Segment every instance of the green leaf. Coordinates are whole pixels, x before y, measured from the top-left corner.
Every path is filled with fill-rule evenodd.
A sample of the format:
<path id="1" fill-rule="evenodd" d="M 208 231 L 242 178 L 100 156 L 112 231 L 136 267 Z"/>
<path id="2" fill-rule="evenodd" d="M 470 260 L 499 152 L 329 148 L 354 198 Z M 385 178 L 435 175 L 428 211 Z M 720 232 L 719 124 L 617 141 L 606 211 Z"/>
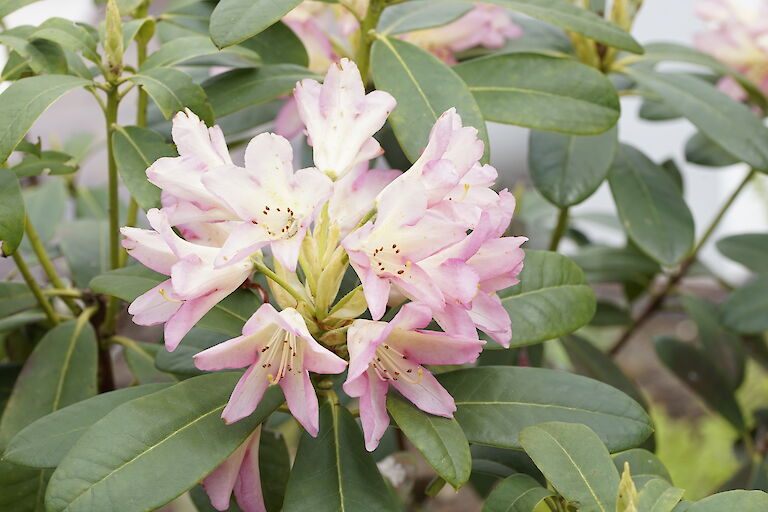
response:
<path id="1" fill-rule="evenodd" d="M 216 45 L 221 48 L 239 43 L 261 32 L 276 22 L 301 2 L 301 0 L 223 0 L 218 3 L 210 18 L 210 32 L 211 38 Z"/>
<path id="2" fill-rule="evenodd" d="M 34 3 L 40 0 L 0 0 L 0 18 L 4 17 L 9 14 L 27 5 Z"/>
<path id="3" fill-rule="evenodd" d="M 768 309 L 768 276 L 759 276 L 758 278 L 736 290 L 729 296 L 721 306 L 721 321 L 725 326 L 734 331 L 743 334 L 758 334 L 768 329 L 768 317 L 765 313 Z"/>
<path id="4" fill-rule="evenodd" d="M 206 102 L 205 91 L 194 81 L 190 75 L 178 69 L 166 67 L 159 67 L 145 70 L 128 78 L 142 87 L 153 100 L 166 119 L 170 119 L 176 112 L 189 108 L 209 124 L 212 124 L 213 116 L 212 110 Z"/>
<path id="5" fill-rule="evenodd" d="M 721 92 L 714 86 L 693 76 L 677 73 L 659 73 L 642 70 L 638 68 L 628 68 L 624 71 L 640 85 L 656 94 L 665 102 L 672 105 L 707 137 L 715 141 L 734 156 L 760 170 L 768 170 L 768 130 L 757 116 L 744 105 Z"/>
<path id="6" fill-rule="evenodd" d="M 622 471 L 625 462 L 629 464 L 632 477 L 638 487 L 642 487 L 641 483 L 643 484 L 651 479 L 659 477 L 671 483 L 672 479 L 667 469 L 658 457 L 653 453 L 644 449 L 638 448 L 634 448 L 614 455 L 613 460 L 618 471 Z"/>
<path id="7" fill-rule="evenodd" d="M 630 238 L 638 245 L 641 250 L 663 265 L 672 267 L 680 261 L 690 252 L 694 239 L 694 226 L 693 219 L 680 190 L 666 173 L 639 151 L 627 145 L 620 145 L 609 178 L 609 184 L 624 228 Z"/>
<path id="8" fill-rule="evenodd" d="M 97 391 L 96 379 L 97 375 L 97 340 L 93 329 L 87 322 L 80 326 L 74 320 L 61 324 L 48 331 L 32 352 L 16 382 L 0 424 L 0 447 L 5 447 L 10 439 L 22 429 L 37 419 L 66 406 L 94 395 Z"/>
<path id="9" fill-rule="evenodd" d="M 128 47 L 133 40 L 145 35 L 146 34 L 153 34 L 155 29 L 155 20 L 152 18 L 139 18 L 123 22 L 123 46 Z"/>
<path id="10" fill-rule="evenodd" d="M 237 380 L 242 376 L 239 372 L 224 372 L 195 377 L 158 392 L 135 399 L 116 408 L 86 431 L 63 459 L 51 478 L 46 496 L 46 505 L 49 512 L 74 512 L 118 509 L 122 512 L 154 510 L 175 498 L 193 486 L 225 460 L 282 401 L 282 395 L 276 387 L 269 388 L 253 415 L 228 426 L 219 417 Z"/>
<path id="11" fill-rule="evenodd" d="M 160 189 L 147 180 L 146 171 L 156 160 L 165 157 L 173 157 L 177 156 L 175 149 L 164 141 L 163 136 L 151 130 L 135 126 L 118 127 L 113 134 L 113 143 L 117 167 L 123 182 L 133 197 L 144 211 L 160 207 Z"/>
<path id="12" fill-rule="evenodd" d="M 507 8 L 585 36 L 603 44 L 636 53 L 643 53 L 643 48 L 625 31 L 592 12 L 576 6 L 564 0 L 489 0 L 487 2 Z"/>
<path id="13" fill-rule="evenodd" d="M 107 222 L 91 219 L 83 219 L 65 223 L 62 227 L 61 232 L 60 247 L 71 273 L 74 282 L 77 287 L 86 288 L 91 279 L 104 272 L 109 268 L 109 228 Z"/>
<path id="14" fill-rule="evenodd" d="M 424 412 L 400 399 L 388 396 L 387 403 L 387 408 L 394 420 L 405 435 L 414 445 L 439 476 L 458 490 L 470 477 L 472 461 L 468 442 L 461 428 L 455 419 L 438 417 Z"/>
<path id="15" fill-rule="evenodd" d="M 501 302 L 510 315 L 513 332 L 512 346 L 520 346 L 542 342 L 572 332 L 588 323 L 595 311 L 595 300 L 594 295 L 583 273 L 576 264 L 564 256 L 553 252 L 526 250 L 525 264 L 520 276 L 520 283 L 499 293 Z"/>
<path id="16" fill-rule="evenodd" d="M 692 296 L 682 296 L 683 308 L 696 325 L 698 338 L 710 360 L 721 372 L 723 376 L 727 378 L 733 390 L 737 389 L 743 381 L 745 373 L 746 359 L 745 351 L 741 339 L 724 328 L 719 321 L 720 312 L 717 306 L 705 300 Z"/>
<path id="17" fill-rule="evenodd" d="M 168 384 L 149 384 L 141 386 L 126 388 L 98 395 L 62 408 L 35 421 L 23 429 L 12 439 L 3 455 L 4 459 L 17 464 L 39 468 L 52 468 L 57 467 L 67 453 L 86 430 L 118 406 L 131 400 L 166 388 Z"/>
<path id="18" fill-rule="evenodd" d="M 765 257 L 768 252 L 768 234 L 757 233 L 734 235 L 718 240 L 716 245 L 719 251 L 726 257 L 743 265 L 752 271 L 758 274 L 768 274 L 768 258 Z"/>
<path id="19" fill-rule="evenodd" d="M 305 67 L 309 64 L 308 54 L 302 42 L 290 28 L 282 22 L 274 24 L 255 36 L 241 43 L 240 45 L 256 52 L 260 58 L 263 64 L 293 64 Z"/>
<path id="20" fill-rule="evenodd" d="M 17 145 L 23 138 L 36 120 L 50 105 L 64 94 L 74 89 L 87 85 L 88 81 L 81 78 L 63 75 L 46 75 L 44 76 L 35 76 L 21 79 L 11 84 L 0 96 L 0 118 L 5 120 L 5 127 L 0 130 L 0 162 L 5 161 Z"/>
<path id="21" fill-rule="evenodd" d="M 602 327 L 625 326 L 629 325 L 632 319 L 628 311 L 620 306 L 609 301 L 598 301 L 595 314 L 590 322 L 590 326 Z"/>
<path id="22" fill-rule="evenodd" d="M 242 63 L 260 64 L 260 57 L 254 52 L 241 47 L 224 50 L 220 50 L 212 43 L 210 38 L 206 36 L 190 36 L 174 39 L 165 43 L 148 57 L 139 70 L 141 74 L 154 68 L 176 66 L 196 58 L 210 56 L 239 56 Z"/>
<path id="23" fill-rule="evenodd" d="M 410 161 L 415 161 L 427 144 L 429 133 L 438 117 L 453 106 L 461 116 L 464 126 L 472 126 L 479 130 L 478 136 L 485 144 L 485 159 L 487 159 L 489 147 L 485 122 L 479 107 L 465 83 L 453 70 L 427 51 L 401 40 L 381 36 L 372 46 L 371 63 L 374 80 L 377 88 L 389 92 L 399 102 L 388 119 L 401 146 Z"/>
<path id="24" fill-rule="evenodd" d="M 20 282 L 2 281 L 0 284 L 0 319 L 23 310 L 32 307 L 37 303 L 35 298 L 25 283 Z"/>
<path id="25" fill-rule="evenodd" d="M 721 415 L 733 425 L 738 431 L 743 431 L 745 427 L 744 419 L 741 410 L 729 383 L 709 359 L 702 351 L 690 343 L 686 343 L 670 337 L 660 337 L 655 340 L 655 349 L 659 358 L 671 371 L 700 397 L 715 411 Z"/>
<path id="26" fill-rule="evenodd" d="M 680 113 L 676 111 L 673 107 L 661 101 L 660 101 L 647 98 L 643 99 L 639 113 L 639 117 L 645 120 L 654 121 L 664 121 L 676 119 L 681 117 Z"/>
<path id="27" fill-rule="evenodd" d="M 259 462 L 262 491 L 265 505 L 267 512 L 279 512 L 282 508 L 286 488 L 290 473 L 290 456 L 284 439 L 280 434 L 266 430 L 262 430 L 259 447 Z"/>
<path id="28" fill-rule="evenodd" d="M 535 186 L 544 197 L 557 206 L 564 208 L 580 203 L 592 195 L 606 178 L 611 167 L 618 144 L 616 128 L 595 136 L 581 136 L 535 131 L 531 131 L 528 158 L 531 177 Z"/>
<path id="29" fill-rule="evenodd" d="M 0 168 L 0 245 L 2 255 L 7 256 L 13 254 L 21 243 L 24 234 L 25 224 L 25 208 L 17 176 L 13 171 Z"/>
<path id="30" fill-rule="evenodd" d="M 195 327 L 184 337 L 184 343 L 176 348 L 172 353 L 165 350 L 158 351 L 155 361 L 155 364 L 158 369 L 164 372 L 185 376 L 189 376 L 200 375 L 207 372 L 196 368 L 193 357 L 196 353 L 211 347 L 228 339 L 228 335 L 215 332 Z"/>
<path id="31" fill-rule="evenodd" d="M 574 367 L 580 374 L 608 384 L 625 393 L 647 409 L 647 404 L 642 394 L 637 386 L 610 357 L 583 338 L 573 335 L 568 335 L 560 339 Z"/>
<path id="32" fill-rule="evenodd" d="M 45 181 L 41 186 L 25 188 L 22 193 L 26 207 L 28 220 L 33 224 L 42 242 L 47 245 L 56 233 L 60 224 L 66 217 L 69 196 L 64 178 L 55 177 Z M 21 244 L 26 253 L 32 250 L 29 242 L 26 238 Z"/>
<path id="33" fill-rule="evenodd" d="M 686 512 L 723 512 L 727 511 L 750 512 L 762 512 L 768 509 L 768 494 L 762 491 L 735 490 L 716 494 L 695 503 L 688 508 Z"/>
<path id="34" fill-rule="evenodd" d="M 602 133 L 614 126 L 619 116 L 619 101 L 615 88 L 605 76 L 597 70 L 571 59 L 532 53 L 509 53 L 470 60 L 455 67 L 456 71 L 466 83 L 487 120 L 518 125 L 540 130 L 587 135 Z M 562 76 L 568 76 L 569 80 L 562 80 Z"/>
<path id="35" fill-rule="evenodd" d="M 41 512 L 45 510 L 43 500 L 47 483 L 50 476 L 50 470 L 38 470 L 15 465 L 4 461 L 0 461 L 0 489 L 4 489 L 0 496 L 0 510 L 18 512 Z"/>
<path id="36" fill-rule="evenodd" d="M 553 422 L 529 427 L 520 432 L 520 443 L 545 476 L 559 493 L 569 501 L 578 503 L 578 509 L 587 512 L 615 512 L 619 475 L 610 458 L 608 451 L 597 435 L 585 425 Z"/>
<path id="37" fill-rule="evenodd" d="M 685 492 L 683 489 L 672 487 L 668 481 L 659 478 L 648 481 L 639 493 L 638 512 L 671 512 L 680 500 Z"/>
<path id="38" fill-rule="evenodd" d="M 131 302 L 137 297 L 168 278 L 147 268 L 140 265 L 135 265 L 111 271 L 96 277 L 90 282 L 89 287 L 95 292 L 115 296 L 127 302 Z M 242 326 L 252 314 L 261 304 L 257 295 L 247 290 L 238 290 L 219 303 L 196 324 L 206 329 L 231 336 L 239 336 L 242 332 Z"/>
<path id="39" fill-rule="evenodd" d="M 327 402 L 320 407 L 320 429 L 317 437 L 313 438 L 306 432 L 302 435 L 288 483 L 283 508 L 283 512 L 331 512 L 359 510 L 396 512 L 400 509 L 378 470 L 371 454 L 365 451 L 362 434 L 354 418 L 345 407 Z"/>
<path id="40" fill-rule="evenodd" d="M 88 30 L 78 23 L 62 18 L 55 17 L 48 19 L 35 30 L 31 37 L 42 39 L 50 40 L 71 51 L 82 53 L 83 57 L 95 63 L 99 64 L 101 60 L 97 52 L 97 41 Z"/>
<path id="41" fill-rule="evenodd" d="M 470 442 L 508 448 L 519 449 L 518 433 L 525 428 L 542 422 L 557 421 L 585 424 L 595 431 L 612 452 L 628 449 L 642 443 L 652 432 L 650 419 L 641 406 L 619 390 L 594 380 L 560 371 L 538 368 L 505 366 L 462 369 L 438 375 L 438 380 L 454 398 L 457 406 L 455 416 Z"/>
<path id="42" fill-rule="evenodd" d="M 393 35 L 445 25 L 458 19 L 474 8 L 463 1 L 449 1 L 435 2 L 431 0 L 412 0 L 405 4 L 398 4 L 387 7 L 380 18 L 376 31 L 384 35 Z"/>
<path id="43" fill-rule="evenodd" d="M 46 150 L 48 151 L 42 151 L 40 156 L 29 154 L 24 156 L 22 161 L 12 167 L 11 170 L 19 177 L 25 177 L 43 174 L 57 175 L 74 173 L 77 169 L 77 166 L 73 164 L 71 156 L 63 152 Z"/>
<path id="44" fill-rule="evenodd" d="M 217 75 L 206 80 L 202 85 L 213 109 L 217 118 L 222 117 L 255 105 L 261 104 L 290 93 L 299 81 L 305 78 L 319 78 L 306 68 L 290 64 L 276 64 L 263 66 L 259 68 L 243 68 L 231 70 Z"/>
<path id="45" fill-rule="evenodd" d="M 696 164 L 709 167 L 727 167 L 739 163 L 738 159 L 731 155 L 709 138 L 700 132 L 696 132 L 687 142 L 685 146 L 685 157 L 687 161 Z"/>
<path id="46" fill-rule="evenodd" d="M 130 342 L 124 341 L 123 344 L 125 358 L 130 370 L 136 381 L 142 384 L 169 382 L 177 381 L 178 379 L 160 371 L 155 366 L 155 359 L 159 351 L 165 351 L 163 346 L 157 343 L 135 342 Z"/>
<path id="47" fill-rule="evenodd" d="M 16 52 L 25 59 L 32 71 L 37 74 L 67 74 L 68 70 L 66 58 L 62 47 L 56 43 L 46 39 L 33 39 L 32 33 L 26 33 L 28 26 L 23 26 L 0 33 L 0 42 Z"/>
<path id="48" fill-rule="evenodd" d="M 515 474 L 504 479 L 496 486 L 488 497 L 483 507 L 483 512 L 533 512 L 541 501 L 547 497 L 554 496 L 553 492 L 543 487 L 533 478 L 525 474 Z"/>

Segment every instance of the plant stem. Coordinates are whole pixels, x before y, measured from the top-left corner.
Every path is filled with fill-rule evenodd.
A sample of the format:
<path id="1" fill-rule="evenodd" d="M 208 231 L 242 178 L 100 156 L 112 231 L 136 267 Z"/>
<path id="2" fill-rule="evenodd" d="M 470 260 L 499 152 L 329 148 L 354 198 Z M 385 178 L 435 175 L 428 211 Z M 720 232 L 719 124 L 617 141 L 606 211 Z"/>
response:
<path id="1" fill-rule="evenodd" d="M 251 260 L 256 270 L 260 272 L 280 286 L 299 302 L 303 302 L 306 303 L 306 299 L 284 280 L 261 261 L 253 257 Z"/>
<path id="2" fill-rule="evenodd" d="M 26 218 L 25 231 L 28 239 L 36 255 L 41 266 L 51 283 L 56 289 L 63 290 L 67 288 L 58 274 L 53 264 L 30 219 Z M 78 316 L 81 312 L 81 309 L 75 301 L 70 297 L 62 296 L 62 299 L 73 314 Z"/>
<path id="3" fill-rule="evenodd" d="M 696 259 L 699 252 L 711 237 L 727 212 L 740 194 L 756 173 L 753 168 L 745 177 L 724 203 L 686 259 L 680 265 L 677 270 L 670 274 L 666 284 L 657 292 L 635 320 L 630 324 L 609 352 L 613 356 L 617 355 L 633 336 L 635 332 L 651 318 L 662 306 L 667 296 L 670 292 L 686 274 Z"/>
<path id="4" fill-rule="evenodd" d="M 386 5 L 385 0 L 371 0 L 368 8 L 361 24 L 359 38 L 358 50 L 356 55 L 357 59 L 357 63 L 363 82 L 367 84 L 370 62 L 370 51 L 373 39 L 370 33 L 375 28 Z"/>
<path id="5" fill-rule="evenodd" d="M 118 185 L 118 176 L 113 147 L 112 138 L 117 122 L 117 116 L 119 101 L 119 93 L 116 85 L 112 85 L 107 94 L 107 106 L 105 112 L 108 160 L 109 224 L 110 268 L 115 269 L 119 268 L 121 264 L 119 236 L 119 208 Z M 114 297 L 109 297 L 103 327 L 104 334 L 109 335 L 114 331 L 119 300 Z"/>
<path id="6" fill-rule="evenodd" d="M 81 298 L 82 294 L 79 290 L 71 288 L 61 289 L 53 288 L 55 289 L 43 289 L 42 291 L 43 295 L 49 296 L 68 297 Z"/>
<path id="7" fill-rule="evenodd" d="M 58 325 L 60 321 L 50 302 L 46 298 L 43 294 L 38 284 L 32 275 L 19 249 L 11 255 L 19 271 L 41 307 L 52 324 Z"/>
<path id="8" fill-rule="evenodd" d="M 560 209 L 558 218 L 556 226 L 552 233 L 552 237 L 549 246 L 549 251 L 557 251 L 560 242 L 563 236 L 568 225 L 569 211 L 567 207 L 565 207 Z"/>

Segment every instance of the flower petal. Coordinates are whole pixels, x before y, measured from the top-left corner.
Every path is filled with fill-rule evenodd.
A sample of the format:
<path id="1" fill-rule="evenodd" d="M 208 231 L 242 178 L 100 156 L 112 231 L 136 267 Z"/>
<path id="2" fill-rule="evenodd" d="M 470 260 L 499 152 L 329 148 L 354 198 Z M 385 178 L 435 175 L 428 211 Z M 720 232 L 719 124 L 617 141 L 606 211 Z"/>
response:
<path id="1" fill-rule="evenodd" d="M 252 414 L 261 400 L 269 384 L 266 372 L 257 362 L 247 370 L 238 382 L 231 395 L 229 401 L 222 414 L 222 417 L 228 425 Z"/>
<path id="2" fill-rule="evenodd" d="M 404 379 L 392 380 L 390 382 L 399 392 L 423 411 L 440 416 L 451 417 L 456 408 L 455 403 L 452 397 L 439 383 L 429 371 L 423 370 L 422 376 L 416 383 L 410 382 Z"/>
<path id="3" fill-rule="evenodd" d="M 235 487 L 243 460 L 246 454 L 249 444 L 250 436 L 219 466 L 202 481 L 202 486 L 208 495 L 212 505 L 216 509 L 220 511 L 227 511 L 230 507 L 230 501 L 232 492 Z"/>
<path id="4" fill-rule="evenodd" d="M 266 512 L 263 496 L 261 482 L 259 464 L 259 446 L 261 434 L 261 427 L 260 425 L 246 441 L 247 449 L 241 465 L 238 477 L 235 484 L 234 491 L 237 503 L 244 512 Z"/>
<path id="5" fill-rule="evenodd" d="M 306 430 L 312 437 L 316 437 L 319 429 L 318 418 L 318 400 L 313 386 L 311 382 L 308 371 L 298 372 L 294 371 L 288 371 L 280 381 L 280 385 L 283 390 L 287 404 L 293 416 Z"/>
<path id="6" fill-rule="evenodd" d="M 133 317 L 134 324 L 147 326 L 160 324 L 165 322 L 175 314 L 184 302 L 173 298 L 173 290 L 170 278 L 154 287 L 135 299 L 129 306 L 128 311 Z"/>

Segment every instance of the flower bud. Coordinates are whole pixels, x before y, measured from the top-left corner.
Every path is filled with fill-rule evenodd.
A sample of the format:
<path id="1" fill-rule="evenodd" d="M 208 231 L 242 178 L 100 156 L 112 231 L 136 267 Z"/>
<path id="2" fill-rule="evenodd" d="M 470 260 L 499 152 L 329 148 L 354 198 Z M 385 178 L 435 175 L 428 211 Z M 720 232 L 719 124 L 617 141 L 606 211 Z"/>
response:
<path id="1" fill-rule="evenodd" d="M 105 53 L 107 69 L 107 78 L 110 82 L 118 77 L 122 71 L 123 59 L 123 39 L 122 22 L 116 0 L 109 0 L 106 9 L 106 26 L 104 43 L 103 44 Z"/>

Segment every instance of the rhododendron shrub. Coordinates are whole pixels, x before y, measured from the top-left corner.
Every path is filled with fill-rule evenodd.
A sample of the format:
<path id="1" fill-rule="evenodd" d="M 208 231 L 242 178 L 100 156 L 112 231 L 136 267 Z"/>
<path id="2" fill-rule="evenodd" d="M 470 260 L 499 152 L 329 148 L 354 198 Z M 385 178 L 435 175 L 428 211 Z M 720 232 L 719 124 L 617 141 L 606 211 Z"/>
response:
<path id="1" fill-rule="evenodd" d="M 61 18 L 0 31 L 8 56 L 2 75 L 9 84 L 0 95 L 0 240 L 11 271 L 0 287 L 0 510 L 61 512 L 178 510 L 339 511 L 461 510 L 651 512 L 768 509 L 768 494 L 760 490 L 731 490 L 688 502 L 655 453 L 649 399 L 613 360 L 630 342 L 643 343 L 639 328 L 672 303 L 693 268 L 716 288 L 724 283 L 698 260 L 727 210 L 756 174 L 768 170 L 764 50 L 760 5 L 704 0 L 697 12 L 709 23 L 693 49 L 664 43 L 641 46 L 630 34 L 640 0 L 586 1 L 296 0 L 108 0 L 99 28 Z M 718 240 L 719 250 L 759 276 L 743 286 L 718 291 L 722 304 L 688 293 L 677 302 L 697 328 L 695 344 L 664 335 L 654 342 L 659 364 L 668 367 L 734 430 L 741 467 L 726 489 L 763 488 L 766 424 L 735 399 L 749 360 L 765 365 L 766 234 L 751 233 Z M 642 96 L 642 116 L 653 120 L 685 117 L 699 130 L 685 150 L 690 161 L 746 175 L 696 237 L 680 174 L 672 161 L 659 165 L 619 136 L 620 96 Z M 88 150 L 83 137 L 38 136 L 33 125 L 51 103 L 77 88 L 103 113 L 105 132 L 93 142 L 106 186 L 95 186 L 78 172 Z M 606 182 L 616 206 L 624 243 L 600 246 L 574 208 Z M 530 128 L 528 176 L 513 172 L 489 142 L 488 121 Z M 654 66 L 665 61 L 682 61 L 701 67 L 696 73 L 668 73 Z M 33 2 L 0 2 L 0 17 Z M 74 128 L 92 114 L 78 109 L 67 120 Z"/>

